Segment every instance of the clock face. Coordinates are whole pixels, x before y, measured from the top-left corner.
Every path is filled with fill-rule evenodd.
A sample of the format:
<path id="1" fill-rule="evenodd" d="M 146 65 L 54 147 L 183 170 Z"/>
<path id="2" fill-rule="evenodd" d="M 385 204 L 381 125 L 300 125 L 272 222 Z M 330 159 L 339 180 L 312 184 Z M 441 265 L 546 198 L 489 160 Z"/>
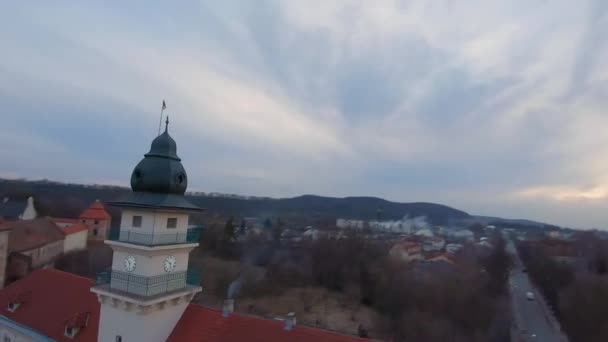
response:
<path id="1" fill-rule="evenodd" d="M 164 261 L 164 269 L 166 272 L 170 272 L 173 271 L 176 265 L 176 258 L 173 256 L 167 256 Z"/>
<path id="2" fill-rule="evenodd" d="M 135 270 L 136 266 L 136 258 L 133 256 L 129 256 L 125 258 L 124 263 L 124 267 L 126 271 L 131 272 Z"/>

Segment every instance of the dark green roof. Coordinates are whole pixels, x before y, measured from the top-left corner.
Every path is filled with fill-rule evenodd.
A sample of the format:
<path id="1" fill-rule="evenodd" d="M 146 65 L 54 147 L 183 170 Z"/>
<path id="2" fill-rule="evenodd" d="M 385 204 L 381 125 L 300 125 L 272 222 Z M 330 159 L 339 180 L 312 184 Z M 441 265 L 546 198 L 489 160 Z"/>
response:
<path id="1" fill-rule="evenodd" d="M 150 150 L 133 170 L 131 177 L 131 187 L 133 192 L 122 198 L 109 204 L 115 206 L 127 207 L 192 210 L 203 210 L 187 201 L 183 195 L 187 187 L 187 175 L 177 154 L 177 147 L 175 142 L 168 133 L 168 119 L 167 119 L 165 131 L 153 140 Z"/>
<path id="2" fill-rule="evenodd" d="M 166 128 L 165 132 L 154 139 L 149 152 L 145 154 L 143 159 L 139 162 L 133 171 L 131 178 L 132 191 L 161 193 L 184 194 L 187 187 L 187 175 L 185 170 L 181 163 L 181 159 L 177 155 L 176 151 L 177 149 L 175 141 L 171 138 Z"/>
<path id="3" fill-rule="evenodd" d="M 191 203 L 182 195 L 162 193 L 140 192 L 133 192 L 116 201 L 107 203 L 112 206 L 123 207 L 159 209 L 173 209 L 197 211 L 201 211 L 204 210 Z"/>

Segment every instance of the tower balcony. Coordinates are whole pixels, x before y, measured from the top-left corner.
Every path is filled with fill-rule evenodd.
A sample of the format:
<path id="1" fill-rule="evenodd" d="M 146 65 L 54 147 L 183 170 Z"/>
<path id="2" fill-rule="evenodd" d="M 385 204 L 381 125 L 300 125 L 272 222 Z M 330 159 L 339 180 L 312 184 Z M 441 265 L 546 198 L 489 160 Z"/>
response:
<path id="1" fill-rule="evenodd" d="M 159 234 L 136 232 L 137 231 L 115 230 L 111 231 L 109 235 L 109 240 L 123 242 L 145 246 L 157 246 L 187 243 L 198 243 L 200 239 L 200 234 L 201 228 L 191 228 L 185 232 L 165 233 Z"/>
<path id="2" fill-rule="evenodd" d="M 153 297 L 183 290 L 189 287 L 199 287 L 201 283 L 201 275 L 199 270 L 191 270 L 180 272 L 171 273 L 149 277 L 140 276 L 125 272 L 111 270 L 103 272 L 97 274 L 95 284 L 96 287 L 101 287 L 110 292 L 114 292 L 120 294 L 128 294 L 140 297 Z"/>

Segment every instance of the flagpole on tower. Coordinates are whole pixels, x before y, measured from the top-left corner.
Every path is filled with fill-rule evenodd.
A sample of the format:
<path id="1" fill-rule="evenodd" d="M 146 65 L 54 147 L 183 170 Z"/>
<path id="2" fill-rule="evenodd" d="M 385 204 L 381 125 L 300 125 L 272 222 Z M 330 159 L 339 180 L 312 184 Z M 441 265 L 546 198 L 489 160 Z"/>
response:
<path id="1" fill-rule="evenodd" d="M 162 124 L 163 112 L 166 108 L 166 104 L 164 98 L 162 102 L 162 103 L 160 116 L 158 130 L 158 134 L 156 135 L 160 135 L 161 126 Z"/>

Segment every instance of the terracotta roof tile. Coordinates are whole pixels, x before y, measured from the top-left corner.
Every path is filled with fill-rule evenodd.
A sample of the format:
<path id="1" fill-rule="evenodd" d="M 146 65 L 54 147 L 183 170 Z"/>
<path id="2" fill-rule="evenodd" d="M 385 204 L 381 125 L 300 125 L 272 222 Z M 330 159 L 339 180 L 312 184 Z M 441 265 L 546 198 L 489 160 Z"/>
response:
<path id="1" fill-rule="evenodd" d="M 221 311 L 200 306 L 194 304 L 190 304 L 174 329 L 168 340 L 172 342 L 191 341 L 222 342 L 239 342 L 243 341 L 256 342 L 281 342 L 285 341 L 296 342 L 339 342 L 370 341 L 366 339 L 362 339 L 354 336 L 345 335 L 323 330 L 297 325 L 290 331 L 284 330 L 284 323 L 278 320 L 266 319 L 234 313 L 227 317 L 223 317 Z"/>
<path id="2" fill-rule="evenodd" d="M 18 252 L 30 250 L 54 242 L 65 239 L 64 235 L 60 228 L 49 218 L 45 216 L 45 218 L 30 220 L 23 220 L 6 222 L 0 226 L 0 230 L 10 229 L 11 231 L 9 238 L 9 252 Z"/>
<path id="3" fill-rule="evenodd" d="M 79 232 L 86 231 L 88 230 L 88 226 L 82 223 L 77 223 L 79 224 L 76 224 L 62 228 L 62 232 L 66 235 L 74 234 Z"/>
<path id="4" fill-rule="evenodd" d="M 111 219 L 111 217 L 105 209 L 102 203 L 98 200 L 97 200 L 91 204 L 80 216 L 80 218 L 90 219 L 107 220 Z"/>
<path id="5" fill-rule="evenodd" d="M 0 292 L 0 314 L 18 323 L 31 328 L 57 341 L 97 341 L 100 313 L 100 305 L 95 295 L 90 290 L 93 280 L 53 269 L 36 270 L 28 276 L 11 284 Z M 180 341 L 235 342 L 247 341 L 258 342 L 288 341 L 293 342 L 349 342 L 370 340 L 323 330 L 297 325 L 290 331 L 284 330 L 284 323 L 279 321 L 234 313 L 225 319 L 219 310 L 207 308 L 190 303 L 178 322 L 168 340 L 173 342 Z M 64 336 L 65 324 L 82 327 L 73 339 Z M 20 302 L 20 306 L 12 313 L 7 309 L 10 302 Z"/>
<path id="6" fill-rule="evenodd" d="M 95 295 L 89 291 L 94 282 L 90 279 L 51 269 L 36 270 L 28 276 L 11 284 L 0 292 L 0 313 L 10 319 L 33 329 L 57 341 L 97 341 L 100 305 Z M 64 329 L 66 324 L 83 324 L 87 325 L 82 327 L 73 339 L 64 336 Z M 22 303 L 14 312 L 10 312 L 7 307 L 11 301 L 21 301 Z M 89 318 L 83 321 L 84 317 Z"/>
<path id="7" fill-rule="evenodd" d="M 51 220 L 57 224 L 76 224 L 80 222 L 80 220 L 76 218 L 65 218 L 53 217 L 49 217 Z"/>

